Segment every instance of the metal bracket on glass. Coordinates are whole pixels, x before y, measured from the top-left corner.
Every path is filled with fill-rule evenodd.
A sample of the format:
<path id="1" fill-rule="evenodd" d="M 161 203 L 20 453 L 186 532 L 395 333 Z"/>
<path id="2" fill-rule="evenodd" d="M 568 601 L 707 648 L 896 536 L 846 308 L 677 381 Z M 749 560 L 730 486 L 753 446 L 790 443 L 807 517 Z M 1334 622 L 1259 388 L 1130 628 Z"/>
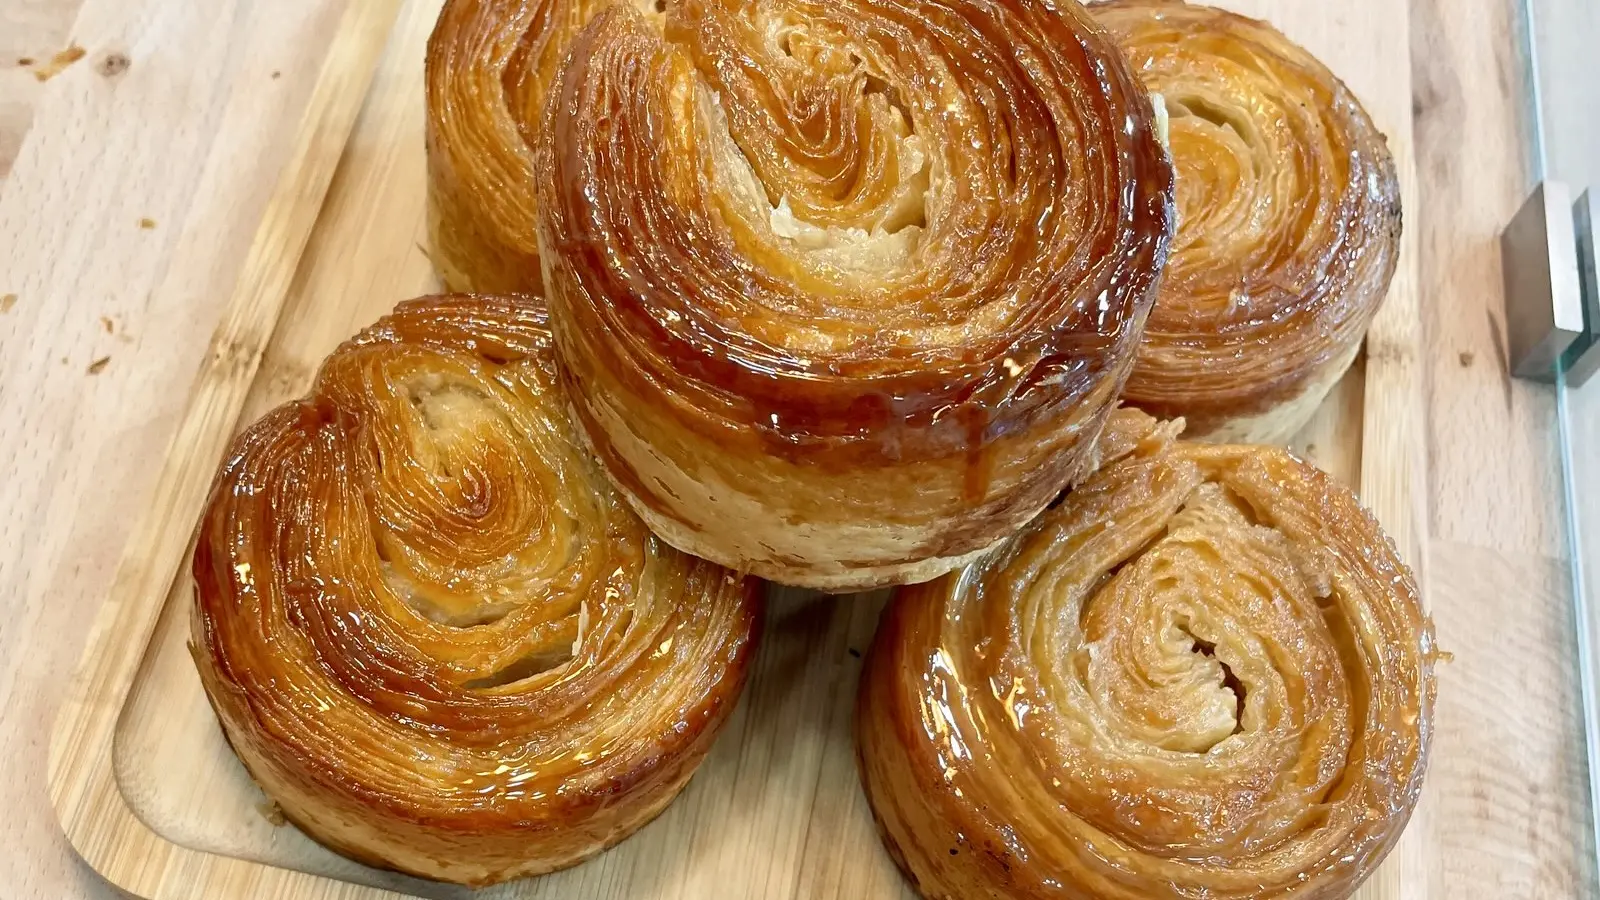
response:
<path id="1" fill-rule="evenodd" d="M 1566 372 L 1569 386 L 1577 386 L 1600 367 L 1600 284 L 1597 280 L 1595 227 L 1600 224 L 1600 195 L 1588 190 L 1574 203 L 1567 185 L 1547 180 L 1536 188 L 1501 235 L 1507 336 L 1512 374 L 1529 380 L 1554 381 L 1558 363 Z"/>

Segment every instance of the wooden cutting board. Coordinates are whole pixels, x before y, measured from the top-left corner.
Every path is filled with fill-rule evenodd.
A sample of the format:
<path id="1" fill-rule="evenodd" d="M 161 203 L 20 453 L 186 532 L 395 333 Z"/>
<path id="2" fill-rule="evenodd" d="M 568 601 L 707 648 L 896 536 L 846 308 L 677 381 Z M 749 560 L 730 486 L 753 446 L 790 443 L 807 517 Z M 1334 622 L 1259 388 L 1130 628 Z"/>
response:
<path id="1" fill-rule="evenodd" d="M 362 867 L 320 847 L 280 819 L 228 750 L 187 653 L 190 536 L 213 472 L 234 433 L 274 405 L 304 392 L 324 354 L 401 300 L 437 289 L 426 253 L 422 93 L 424 44 L 442 0 L 350 0 L 308 107 L 295 158 L 285 170 L 202 370 L 146 516 L 136 528 L 56 727 L 51 749 L 49 790 L 66 835 L 91 866 L 120 888 L 150 900 L 232 897 L 384 898 L 408 895 L 445 898 L 913 898 L 880 845 L 857 781 L 850 725 L 860 658 L 870 639 L 885 593 L 831 599 L 787 588 L 772 590 L 767 633 L 741 705 L 692 783 L 661 817 L 611 851 L 570 870 L 474 893 Z M 1420 342 L 1414 228 L 1409 229 L 1393 291 L 1369 338 L 1367 352 L 1296 441 L 1298 449 L 1358 489 L 1420 572 L 1421 398 L 1417 370 Z M 1408 210 L 1415 209 L 1408 39 L 1389 0 L 1349 0 L 1336 4 L 1281 0 L 1232 0 L 1221 5 L 1266 18 L 1317 54 L 1349 83 L 1391 139 Z M 1382 900 L 1427 897 L 1434 854 L 1416 826 L 1361 895 Z"/>

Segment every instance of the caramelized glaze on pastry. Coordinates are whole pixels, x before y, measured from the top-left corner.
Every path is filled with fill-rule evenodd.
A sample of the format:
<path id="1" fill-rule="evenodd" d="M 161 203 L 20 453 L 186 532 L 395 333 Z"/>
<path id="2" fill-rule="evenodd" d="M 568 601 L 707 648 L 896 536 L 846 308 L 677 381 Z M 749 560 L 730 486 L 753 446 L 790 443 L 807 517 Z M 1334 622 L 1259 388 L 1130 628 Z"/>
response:
<path id="1" fill-rule="evenodd" d="M 545 95 L 573 36 L 600 10 L 618 0 L 446 0 L 430 39 L 426 59 L 426 86 L 430 256 L 444 283 L 452 290 L 542 294 L 536 237 L 532 150 L 528 142 L 537 127 Z"/>
<path id="2" fill-rule="evenodd" d="M 1311 55 L 1265 23 L 1221 10 L 1166 0 L 1115 0 L 1090 7 L 1094 16 L 1112 33 L 1149 89 L 1163 96 L 1170 118 L 1170 143 L 1176 175 L 1177 231 L 1172 254 L 1124 399 L 1160 417 L 1186 417 L 1189 436 L 1217 442 L 1282 443 L 1299 430 L 1351 363 L 1395 273 L 1401 227 L 1400 195 L 1395 168 L 1384 138 L 1347 87 Z"/>
<path id="3" fill-rule="evenodd" d="M 573 435 L 557 385 L 542 306 L 523 300 L 454 295 L 409 302 L 328 357 L 308 398 L 281 406 L 241 435 L 215 483 L 196 546 L 192 648 L 202 681 L 231 744 L 252 775 L 288 818 L 324 844 L 364 862 L 440 880 L 483 884 L 571 865 L 622 839 L 658 813 L 686 783 L 734 704 L 744 679 L 758 614 L 757 584 L 660 544 L 606 483 Z"/>
<path id="4" fill-rule="evenodd" d="M 1115 47 L 1078 4 L 1023 0 L 976 4 L 683 0 L 650 17 L 622 5 L 604 11 L 576 38 L 566 67 L 552 84 L 536 167 L 540 245 L 559 359 L 584 431 L 609 474 L 656 533 L 678 548 L 780 582 L 837 591 L 928 579 L 969 559 L 1035 516 L 1082 469 L 1127 374 L 1169 242 L 1171 176 L 1150 100 Z"/>
<path id="5" fill-rule="evenodd" d="M 1332 478 L 1280 449 L 1171 442 L 1172 427 L 1119 414 L 1104 468 L 995 553 L 934 583 L 901 589 L 885 612 L 861 681 L 856 730 L 864 785 L 890 851 L 927 898 L 943 898 L 1344 898 L 1379 864 L 1400 834 L 1419 795 L 1433 726 L 1435 644 L 1410 572 L 1371 516 Z"/>

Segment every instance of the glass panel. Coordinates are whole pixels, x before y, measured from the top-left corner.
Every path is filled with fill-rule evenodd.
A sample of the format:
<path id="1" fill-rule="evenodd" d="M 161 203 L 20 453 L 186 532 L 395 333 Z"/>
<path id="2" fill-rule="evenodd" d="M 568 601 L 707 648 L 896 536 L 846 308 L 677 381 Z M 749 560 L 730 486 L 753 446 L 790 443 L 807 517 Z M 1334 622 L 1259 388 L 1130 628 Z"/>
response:
<path id="1" fill-rule="evenodd" d="M 1600 3 L 1595 0 L 1527 0 L 1532 33 L 1540 178 L 1566 183 L 1575 198 L 1588 189 L 1600 197 L 1600 63 L 1595 62 L 1600 48 Z M 1596 653 L 1600 650 L 1600 632 L 1595 629 L 1600 600 L 1600 375 L 1579 382 L 1594 360 L 1573 363 L 1590 346 L 1588 337 L 1580 337 L 1557 372 L 1556 389 L 1575 614 L 1588 754 L 1591 810 L 1600 810 L 1600 707 L 1597 703 Z M 1580 250 L 1580 274 L 1586 282 L 1585 327 L 1594 334 L 1597 286 L 1593 271 L 1584 271 Z M 1597 828 L 1596 846 L 1600 848 L 1600 815 L 1591 817 Z"/>

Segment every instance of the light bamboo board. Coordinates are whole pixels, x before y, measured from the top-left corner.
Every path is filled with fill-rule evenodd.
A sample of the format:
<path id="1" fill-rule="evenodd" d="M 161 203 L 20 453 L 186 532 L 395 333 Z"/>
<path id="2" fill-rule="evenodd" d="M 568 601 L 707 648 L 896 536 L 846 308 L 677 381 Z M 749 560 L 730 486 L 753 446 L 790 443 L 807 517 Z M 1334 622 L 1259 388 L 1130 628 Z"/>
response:
<path id="1" fill-rule="evenodd" d="M 290 826 L 273 823 L 272 809 L 225 745 L 187 654 L 188 540 L 210 478 L 233 433 L 269 408 L 304 391 L 324 354 L 396 303 L 437 288 L 425 253 L 422 94 L 423 46 L 441 0 L 352 0 L 308 110 L 297 161 L 286 171 L 194 392 L 146 519 L 136 528 L 58 723 L 51 749 L 50 792 L 68 839 L 94 868 L 121 889 L 151 900 L 230 897 L 372 900 L 401 896 L 466 897 L 470 892 L 365 868 L 325 850 Z M 850 722 L 861 653 L 870 641 L 883 594 L 833 599 L 780 589 L 772 594 L 766 635 L 743 700 L 698 775 L 661 817 L 616 848 L 577 868 L 472 894 L 475 898 L 913 898 L 879 844 L 856 777 Z M 1409 229 L 1399 275 L 1363 357 L 1296 442 L 1297 448 L 1359 490 L 1420 571 L 1422 445 L 1414 229 Z M 1340 4 L 1232 0 L 1232 9 L 1269 18 L 1345 77 L 1389 136 L 1400 167 L 1408 210 L 1413 208 L 1409 56 L 1404 17 L 1386 0 L 1353 0 Z M 1426 829 L 1415 827 L 1361 895 L 1382 900 L 1428 896 Z"/>

